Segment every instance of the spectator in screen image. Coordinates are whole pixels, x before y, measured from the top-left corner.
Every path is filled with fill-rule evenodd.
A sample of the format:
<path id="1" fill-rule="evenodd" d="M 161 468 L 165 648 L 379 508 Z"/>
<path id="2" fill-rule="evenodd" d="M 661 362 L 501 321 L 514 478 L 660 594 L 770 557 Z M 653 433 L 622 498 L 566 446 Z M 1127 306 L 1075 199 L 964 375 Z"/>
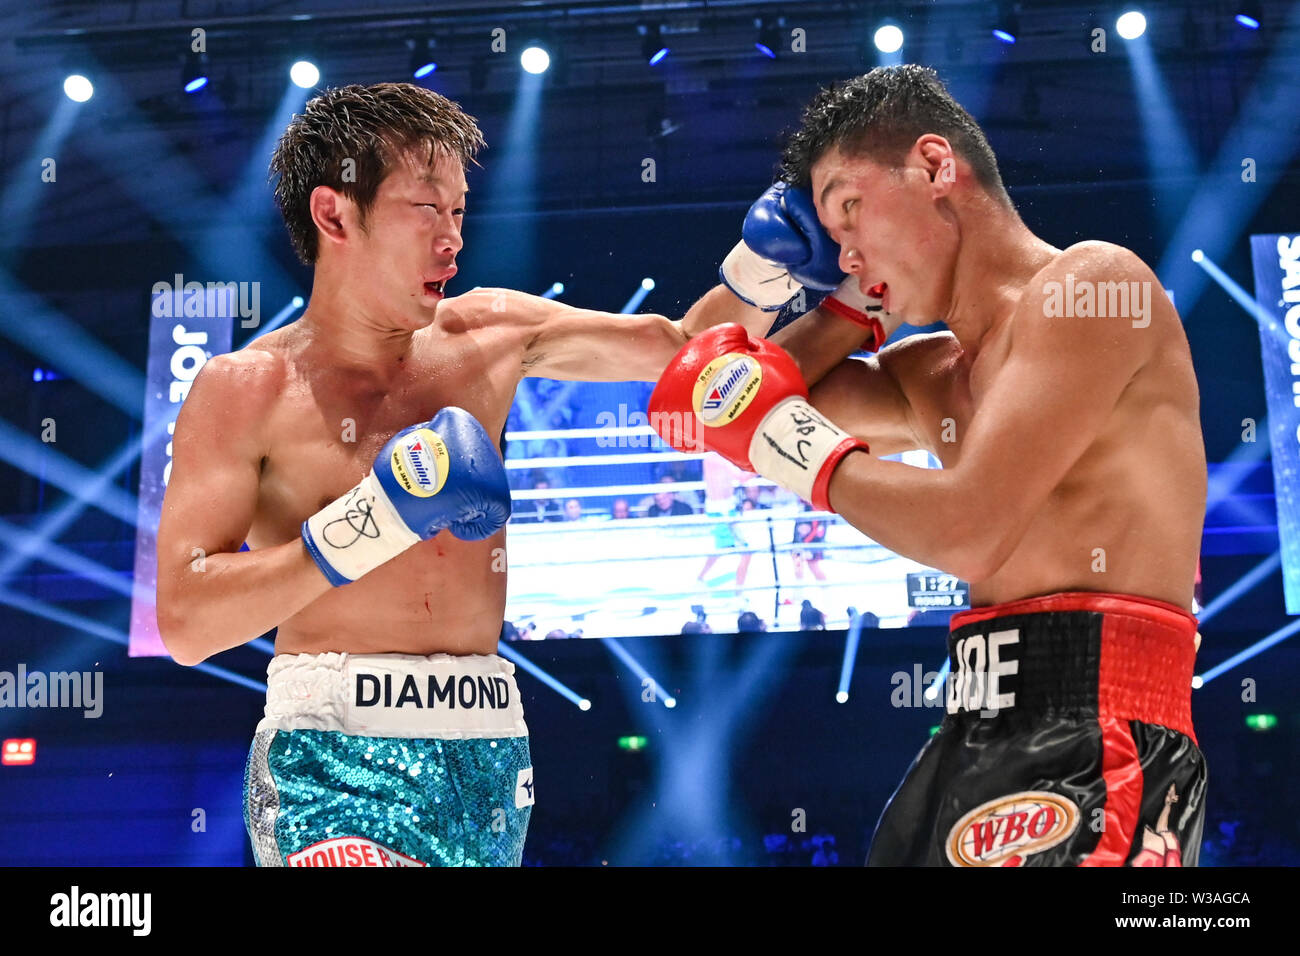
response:
<path id="1" fill-rule="evenodd" d="M 744 611 L 738 616 L 737 623 L 737 633 L 750 633 L 766 631 L 766 624 L 752 611 Z"/>
<path id="2" fill-rule="evenodd" d="M 559 506 L 551 499 L 547 498 L 525 499 L 517 503 L 513 512 L 513 520 L 527 523 L 548 522 L 564 520 Z M 538 476 L 534 480 L 532 486 L 533 490 L 547 490 L 551 487 L 548 478 Z"/>
<path id="3" fill-rule="evenodd" d="M 751 479 L 742 486 L 741 498 L 739 505 L 741 510 L 764 509 L 770 508 L 770 504 L 764 500 L 763 495 L 764 488 L 758 483 L 758 479 Z"/>
<path id="4" fill-rule="evenodd" d="M 804 599 L 801 606 L 800 619 L 801 630 L 825 630 L 825 614 L 813 606 L 809 600 Z"/>
<path id="5" fill-rule="evenodd" d="M 619 498 L 612 501 L 611 512 L 611 520 L 623 520 L 631 517 L 628 503 L 624 498 Z"/>
<path id="6" fill-rule="evenodd" d="M 821 566 L 824 551 L 820 548 L 810 547 L 801 547 L 791 552 L 796 580 L 802 580 L 805 564 L 816 579 L 822 581 L 827 580 Z M 794 526 L 793 543 L 797 545 L 812 545 L 822 543 L 826 537 L 827 523 L 826 519 L 801 517 Z M 812 511 L 811 506 L 805 505 L 804 511 Z"/>
<path id="7" fill-rule="evenodd" d="M 581 502 L 575 498 L 570 498 L 564 503 L 563 520 L 571 522 L 581 520 L 583 516 Z"/>
<path id="8" fill-rule="evenodd" d="M 647 510 L 647 516 L 653 518 L 669 516 L 683 516 L 695 514 L 694 509 L 688 504 L 677 499 L 677 493 L 669 487 L 677 482 L 671 475 L 665 475 L 660 479 L 660 483 L 666 489 L 653 495 L 653 502 Z"/>

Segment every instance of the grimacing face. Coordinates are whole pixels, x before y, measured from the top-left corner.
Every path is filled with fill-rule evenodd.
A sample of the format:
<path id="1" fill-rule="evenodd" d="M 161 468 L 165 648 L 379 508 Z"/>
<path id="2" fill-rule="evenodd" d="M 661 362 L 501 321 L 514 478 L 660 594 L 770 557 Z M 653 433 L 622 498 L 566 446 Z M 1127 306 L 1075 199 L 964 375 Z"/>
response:
<path id="1" fill-rule="evenodd" d="M 956 167 L 951 149 L 942 137 L 928 135 L 920 138 L 899 167 L 893 169 L 867 158 L 846 156 L 837 146 L 816 159 L 811 170 L 811 187 L 818 218 L 840 248 L 839 268 L 857 278 L 862 292 L 881 281 L 886 284 L 883 308 L 913 324 L 924 324 L 948 317 L 959 233 L 947 197 L 952 193 L 953 177 L 945 174 Z"/>
<path id="2" fill-rule="evenodd" d="M 445 296 L 446 285 L 457 272 L 455 259 L 463 244 L 461 230 L 468 187 L 458 158 L 440 154 L 432 165 L 425 165 L 410 153 L 381 182 L 362 229 L 356 205 L 344 199 L 338 208 L 347 232 L 347 253 L 338 263 L 347 271 L 349 281 L 363 289 L 373 302 L 381 303 L 387 312 L 406 317 L 417 327 L 431 323 L 437 305 Z"/>

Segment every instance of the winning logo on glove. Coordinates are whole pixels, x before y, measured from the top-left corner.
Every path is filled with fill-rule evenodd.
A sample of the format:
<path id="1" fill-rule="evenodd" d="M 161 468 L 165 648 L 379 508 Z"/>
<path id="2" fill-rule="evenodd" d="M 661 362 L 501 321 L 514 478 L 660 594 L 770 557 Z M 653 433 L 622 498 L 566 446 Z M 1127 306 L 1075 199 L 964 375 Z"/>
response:
<path id="1" fill-rule="evenodd" d="M 442 490 L 449 470 L 450 459 L 446 445 L 438 435 L 428 428 L 420 428 L 410 433 L 397 443 L 392 452 L 391 463 L 393 476 L 405 491 L 419 497 L 432 497 Z"/>
<path id="2" fill-rule="evenodd" d="M 762 383 L 762 367 L 747 354 L 731 352 L 714 359 L 707 364 L 697 377 L 693 392 L 693 408 L 704 424 L 717 427 L 731 423 L 748 407 Z"/>

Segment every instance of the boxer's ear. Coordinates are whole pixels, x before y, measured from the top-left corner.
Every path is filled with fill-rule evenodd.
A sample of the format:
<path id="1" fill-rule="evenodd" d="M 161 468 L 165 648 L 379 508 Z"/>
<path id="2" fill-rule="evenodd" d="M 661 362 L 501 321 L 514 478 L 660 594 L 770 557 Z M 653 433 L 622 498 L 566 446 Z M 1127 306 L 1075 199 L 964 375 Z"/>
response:
<path id="1" fill-rule="evenodd" d="M 347 225 L 345 221 L 349 199 L 329 186 L 316 186 L 309 197 L 309 212 L 320 234 L 319 239 L 340 244 L 346 239 Z"/>
<path id="2" fill-rule="evenodd" d="M 915 148 L 921 164 L 928 174 L 932 185 L 932 193 L 936 197 L 948 196 L 957 180 L 956 157 L 951 145 L 944 137 L 933 134 L 925 134 L 916 141 Z"/>

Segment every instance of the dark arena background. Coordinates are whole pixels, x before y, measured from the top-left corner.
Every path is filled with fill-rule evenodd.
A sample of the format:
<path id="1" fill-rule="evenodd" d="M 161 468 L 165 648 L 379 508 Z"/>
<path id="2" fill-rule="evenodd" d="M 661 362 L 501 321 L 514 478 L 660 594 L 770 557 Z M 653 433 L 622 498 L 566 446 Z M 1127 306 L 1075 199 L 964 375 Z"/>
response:
<path id="1" fill-rule="evenodd" d="M 200 365 L 302 315 L 313 277 L 295 258 L 267 181 L 270 152 L 291 116 L 324 87 L 405 80 L 445 94 L 478 119 L 489 146 L 467 172 L 471 198 L 452 296 L 479 286 L 512 288 L 603 311 L 680 316 L 713 285 L 751 203 L 772 183 L 783 137 L 817 88 L 892 62 L 931 65 L 987 132 L 1010 194 L 1029 229 L 1059 248 L 1093 238 L 1129 247 L 1154 269 L 1182 317 L 1197 373 L 1210 480 L 1196 599 L 1202 634 L 1191 706 L 1209 771 L 1202 867 L 1300 864 L 1300 644 L 1300 505 L 1295 457 L 1300 325 L 1300 7 L 1282 2 L 1148 2 L 1132 4 L 929 2 L 448 3 L 5 1 L 0 36 L 0 501 L 0 865 L 251 865 L 241 786 L 252 733 L 261 715 L 274 633 L 189 668 L 174 663 L 159 643 L 153 613 L 157 513 L 171 453 L 167 430 Z M 516 663 L 538 792 L 523 854 L 525 866 L 861 866 L 884 804 L 941 718 L 947 618 L 970 601 L 965 582 L 900 556 L 760 478 L 738 478 L 730 517 L 705 514 L 703 456 L 675 453 L 645 427 L 651 383 L 599 384 L 523 379 L 505 431 L 505 457 L 513 493 L 508 600 L 499 653 Z M 186 313 L 182 292 L 191 281 L 233 290 Z M 925 451 L 902 460 L 937 468 Z"/>

